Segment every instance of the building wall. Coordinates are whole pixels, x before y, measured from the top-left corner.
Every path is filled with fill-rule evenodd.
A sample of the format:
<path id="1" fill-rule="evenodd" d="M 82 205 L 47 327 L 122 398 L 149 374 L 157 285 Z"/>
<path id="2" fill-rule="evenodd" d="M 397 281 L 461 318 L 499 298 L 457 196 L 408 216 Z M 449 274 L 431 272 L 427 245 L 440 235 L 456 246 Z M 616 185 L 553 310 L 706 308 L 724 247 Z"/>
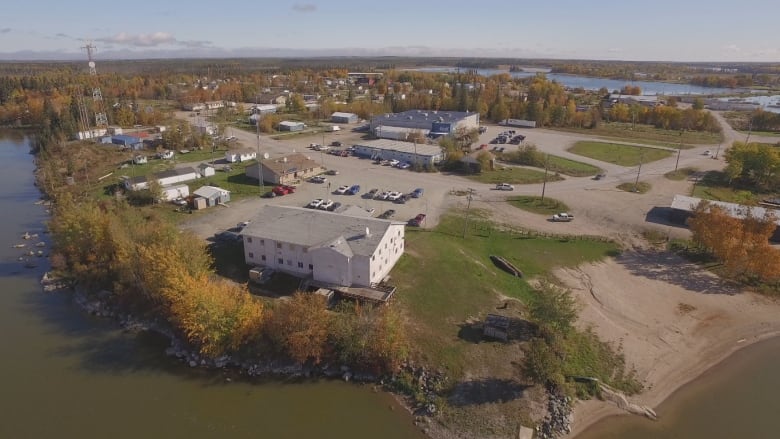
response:
<path id="1" fill-rule="evenodd" d="M 185 174 L 170 177 L 162 178 L 158 180 L 161 186 L 168 186 L 183 182 L 194 180 L 198 178 L 197 174 L 193 172 Z"/>
<path id="2" fill-rule="evenodd" d="M 166 187 L 161 188 L 161 199 L 165 201 L 170 201 L 177 198 L 182 197 L 182 198 L 190 196 L 189 187 L 186 185 L 176 185 L 178 186 Z"/>
<path id="3" fill-rule="evenodd" d="M 370 272 L 370 279 L 369 283 L 377 283 L 386 277 L 400 258 L 404 251 L 405 244 L 405 232 L 404 225 L 399 224 L 390 226 L 371 257 L 369 262 Z"/>
<path id="4" fill-rule="evenodd" d="M 286 125 L 280 124 L 278 128 L 279 128 L 279 131 L 301 131 L 304 129 L 304 125 L 302 124 Z"/>
<path id="5" fill-rule="evenodd" d="M 391 150 L 377 149 L 378 148 L 356 145 L 354 147 L 355 154 L 365 157 L 374 158 L 380 158 L 384 160 L 391 160 L 393 159 L 414 164 L 417 162 L 422 166 L 426 165 L 431 166 L 443 159 L 443 154 L 429 155 L 417 154 L 416 159 L 414 153 L 409 153 Z"/>
<path id="6" fill-rule="evenodd" d="M 331 118 L 331 122 L 335 123 L 339 123 L 348 124 L 357 123 L 358 119 L 357 115 L 352 115 L 348 117 L 342 116 L 332 116 Z"/>
<path id="7" fill-rule="evenodd" d="M 329 247 L 322 247 L 313 249 L 309 252 L 313 266 L 313 279 L 323 282 L 339 285 L 348 286 L 352 285 L 351 258 Z"/>
<path id="8" fill-rule="evenodd" d="M 302 246 L 244 235 L 243 239 L 244 243 L 245 260 L 248 265 L 259 265 L 268 267 L 302 277 L 306 277 L 312 274 L 313 268 L 311 254 Z"/>

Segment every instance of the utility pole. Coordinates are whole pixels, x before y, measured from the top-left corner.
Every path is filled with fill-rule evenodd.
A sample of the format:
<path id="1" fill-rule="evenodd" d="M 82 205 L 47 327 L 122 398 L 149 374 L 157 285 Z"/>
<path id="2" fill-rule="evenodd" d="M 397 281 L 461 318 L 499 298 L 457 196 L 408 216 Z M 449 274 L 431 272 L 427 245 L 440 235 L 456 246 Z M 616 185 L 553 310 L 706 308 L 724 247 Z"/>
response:
<path id="1" fill-rule="evenodd" d="M 749 141 L 752 131 L 752 115 L 749 119 L 749 128 L 748 133 L 746 137 L 745 144 L 746 146 L 749 142 Z"/>
<path id="2" fill-rule="evenodd" d="M 469 192 L 467 196 L 468 203 L 467 204 L 466 218 L 465 219 L 463 232 L 462 237 L 464 239 L 466 238 L 466 234 L 469 221 L 470 203 L 471 205 L 473 191 L 475 191 L 471 188 L 469 188 Z"/>
<path id="3" fill-rule="evenodd" d="M 721 147 L 722 143 L 721 141 L 718 146 L 716 150 L 716 152 L 713 158 L 716 159 L 718 159 L 719 151 Z"/>
<path id="4" fill-rule="evenodd" d="M 255 120 L 256 127 L 257 149 L 257 154 L 258 174 L 260 190 L 260 196 L 264 196 L 264 185 L 262 169 L 262 156 L 260 150 L 260 132 L 259 127 L 260 113 L 257 113 Z"/>
<path id="5" fill-rule="evenodd" d="M 640 161 L 637 174 L 635 183 L 634 188 L 634 192 L 638 192 L 638 184 L 640 176 L 642 164 L 643 164 L 643 155 L 644 151 L 642 149 L 640 152 Z"/>
<path id="6" fill-rule="evenodd" d="M 548 174 L 548 165 L 549 155 L 548 153 L 545 157 L 545 170 L 543 184 L 541 198 L 542 205 L 544 201 L 546 186 Z"/>
<path id="7" fill-rule="evenodd" d="M 677 171 L 678 169 L 680 157 L 682 146 L 682 141 L 683 131 L 681 131 L 680 134 L 680 140 L 676 162 L 675 169 L 673 170 Z"/>

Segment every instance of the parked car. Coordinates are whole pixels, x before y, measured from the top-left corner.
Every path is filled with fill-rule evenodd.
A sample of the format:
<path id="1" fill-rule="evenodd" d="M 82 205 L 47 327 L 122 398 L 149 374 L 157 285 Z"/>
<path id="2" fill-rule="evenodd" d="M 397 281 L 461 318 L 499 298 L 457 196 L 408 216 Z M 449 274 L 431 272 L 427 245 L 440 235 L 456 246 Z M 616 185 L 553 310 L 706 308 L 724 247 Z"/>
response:
<path id="1" fill-rule="evenodd" d="M 375 197 L 378 192 L 378 189 L 374 188 L 364 194 L 363 197 L 363 198 L 372 199 Z"/>
<path id="2" fill-rule="evenodd" d="M 343 145 L 342 142 L 338 141 L 333 141 L 331 144 L 331 146 L 337 147 L 341 147 Z"/>
<path id="3" fill-rule="evenodd" d="M 383 219 L 387 219 L 391 217 L 396 213 L 395 210 L 391 209 L 387 210 L 378 216 L 378 218 Z"/>
<path id="4" fill-rule="evenodd" d="M 390 161 L 389 159 L 389 166 L 394 167 L 395 167 L 400 163 L 399 161 L 395 159 L 391 159 Z"/>
<path id="5" fill-rule="evenodd" d="M 343 185 L 341 186 L 340 186 L 336 189 L 335 193 L 340 194 L 346 194 L 346 193 L 350 188 L 349 186 Z"/>
<path id="6" fill-rule="evenodd" d="M 315 183 L 321 184 L 327 182 L 327 180 L 325 177 L 319 176 L 314 176 L 309 179 L 310 182 Z"/>
<path id="7" fill-rule="evenodd" d="M 593 178 L 595 180 L 600 180 L 606 177 L 606 174 L 604 173 L 598 173 L 600 174 L 596 174 Z"/>
<path id="8" fill-rule="evenodd" d="M 386 199 L 390 201 L 395 201 L 401 198 L 403 195 L 402 193 L 395 191 L 389 193 Z"/>
<path id="9" fill-rule="evenodd" d="M 332 200 L 328 199 L 328 200 L 322 202 L 317 208 L 323 210 L 328 210 L 332 207 L 334 203 Z"/>
<path id="10" fill-rule="evenodd" d="M 277 196 L 277 194 L 272 190 L 267 192 L 262 195 L 263 198 L 273 198 Z"/>
<path id="11" fill-rule="evenodd" d="M 281 185 L 279 186 L 275 186 L 272 190 L 272 192 L 278 196 L 281 196 L 289 194 L 294 193 L 294 188 L 290 186 L 285 185 Z"/>
<path id="12" fill-rule="evenodd" d="M 395 200 L 394 199 L 394 203 L 399 204 L 404 204 L 412 197 L 408 194 L 404 194 L 399 198 Z"/>
<path id="13" fill-rule="evenodd" d="M 306 205 L 307 208 L 311 208 L 315 209 L 317 208 L 324 203 L 324 200 L 322 199 L 314 199 Z"/>
<path id="14" fill-rule="evenodd" d="M 506 183 L 498 183 L 495 188 L 496 190 L 513 191 L 514 189 L 513 185 Z"/>
<path id="15" fill-rule="evenodd" d="M 399 162 L 396 166 L 397 168 L 402 169 L 407 169 L 411 167 L 411 164 L 407 162 Z"/>
<path id="16" fill-rule="evenodd" d="M 314 149 L 318 148 L 320 145 L 316 143 L 310 143 L 309 148 Z"/>
<path id="17" fill-rule="evenodd" d="M 340 207 L 341 207 L 342 203 L 338 202 L 334 202 L 326 209 L 329 211 L 334 211 Z"/>
<path id="18" fill-rule="evenodd" d="M 383 200 L 387 200 L 390 193 L 391 192 L 385 191 L 381 192 L 378 192 L 376 196 L 375 195 L 375 199 Z"/>
<path id="19" fill-rule="evenodd" d="M 358 185 L 352 185 L 346 192 L 346 194 L 351 195 L 355 195 L 360 192 L 360 186 Z"/>
<path id="20" fill-rule="evenodd" d="M 408 225 L 417 227 L 421 226 L 424 221 L 425 221 L 426 215 L 421 213 L 422 214 L 418 214 L 415 218 L 409 220 Z"/>
<path id="21" fill-rule="evenodd" d="M 337 170 L 331 169 L 327 171 L 326 170 L 325 174 L 333 176 L 338 175 L 339 175 L 339 172 Z"/>
<path id="22" fill-rule="evenodd" d="M 411 196 L 414 198 L 419 198 L 423 195 L 424 191 L 424 189 L 422 188 L 416 188 L 411 192 Z"/>

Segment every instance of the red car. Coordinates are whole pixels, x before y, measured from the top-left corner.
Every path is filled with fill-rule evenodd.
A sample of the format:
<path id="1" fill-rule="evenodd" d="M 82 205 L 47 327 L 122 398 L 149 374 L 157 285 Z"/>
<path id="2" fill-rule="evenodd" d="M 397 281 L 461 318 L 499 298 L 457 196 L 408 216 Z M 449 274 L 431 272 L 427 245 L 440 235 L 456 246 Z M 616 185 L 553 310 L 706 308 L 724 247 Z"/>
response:
<path id="1" fill-rule="evenodd" d="M 272 191 L 278 196 L 281 196 L 294 193 L 295 192 L 295 188 L 291 186 L 283 185 L 279 186 L 274 187 Z"/>
<path id="2" fill-rule="evenodd" d="M 418 214 L 415 218 L 409 220 L 408 225 L 417 227 L 421 226 L 424 221 L 425 221 L 426 215 L 421 213 L 422 214 Z"/>

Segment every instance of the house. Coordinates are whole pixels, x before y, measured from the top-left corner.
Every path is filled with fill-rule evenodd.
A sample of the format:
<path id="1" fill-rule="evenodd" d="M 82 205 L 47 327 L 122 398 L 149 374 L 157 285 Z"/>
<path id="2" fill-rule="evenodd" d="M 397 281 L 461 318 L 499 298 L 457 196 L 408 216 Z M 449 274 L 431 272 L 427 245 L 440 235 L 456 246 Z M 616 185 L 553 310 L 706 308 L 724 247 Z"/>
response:
<path id="1" fill-rule="evenodd" d="M 215 175 L 215 168 L 209 164 L 205 163 L 200 163 L 202 164 L 198 165 L 196 169 L 200 177 L 203 178 L 213 176 Z"/>
<path id="2" fill-rule="evenodd" d="M 253 160 L 257 158 L 257 151 L 250 149 L 244 149 L 240 150 L 236 150 L 226 151 L 225 156 L 225 160 L 230 163 L 244 162 L 246 161 Z"/>
<path id="3" fill-rule="evenodd" d="M 206 185 L 208 186 L 203 186 L 194 191 L 193 196 L 194 194 L 193 204 L 196 209 L 202 209 L 215 206 L 219 204 L 223 204 L 230 201 L 230 191 L 222 188 Z"/>
<path id="4" fill-rule="evenodd" d="M 277 113 L 277 105 L 271 104 L 259 104 L 253 105 L 250 109 L 250 113 L 253 115 L 259 115 Z"/>
<path id="5" fill-rule="evenodd" d="M 143 148 L 143 142 L 139 137 L 127 135 L 115 135 L 110 137 L 111 143 L 127 149 L 139 150 Z"/>
<path id="6" fill-rule="evenodd" d="M 160 186 L 171 186 L 180 183 L 197 179 L 199 175 L 194 168 L 190 167 L 181 168 L 168 170 L 152 174 L 151 178 L 157 181 Z M 138 176 L 136 177 L 125 177 L 123 181 L 123 185 L 125 189 L 134 191 L 148 189 L 149 183 L 147 176 Z"/>
<path id="7" fill-rule="evenodd" d="M 178 185 L 165 186 L 161 188 L 161 195 L 160 199 L 164 201 L 171 201 L 178 198 L 187 198 L 190 194 L 188 185 L 184 184 L 176 184 Z"/>
<path id="8" fill-rule="evenodd" d="M 305 128 L 305 124 L 303 122 L 291 121 L 283 121 L 279 123 L 278 128 L 279 131 L 301 131 Z"/>
<path id="9" fill-rule="evenodd" d="M 294 207 L 266 205 L 243 231 L 245 262 L 252 266 L 263 266 L 322 283 L 339 286 L 370 287 L 384 280 L 404 252 L 404 223 L 381 219 L 349 216 L 331 212 Z"/>
<path id="10" fill-rule="evenodd" d="M 286 105 L 287 101 L 287 96 L 283 94 L 279 93 L 264 93 L 257 96 L 256 99 L 257 104 L 264 104 L 277 106 L 281 106 Z"/>
<path id="11" fill-rule="evenodd" d="M 246 168 L 245 173 L 248 177 L 259 180 L 260 174 L 258 165 L 261 166 L 263 181 L 278 184 L 287 185 L 296 183 L 327 171 L 321 164 L 302 154 L 297 153 L 274 159 L 269 159 L 261 160 L 259 164 L 250 165 Z"/>

